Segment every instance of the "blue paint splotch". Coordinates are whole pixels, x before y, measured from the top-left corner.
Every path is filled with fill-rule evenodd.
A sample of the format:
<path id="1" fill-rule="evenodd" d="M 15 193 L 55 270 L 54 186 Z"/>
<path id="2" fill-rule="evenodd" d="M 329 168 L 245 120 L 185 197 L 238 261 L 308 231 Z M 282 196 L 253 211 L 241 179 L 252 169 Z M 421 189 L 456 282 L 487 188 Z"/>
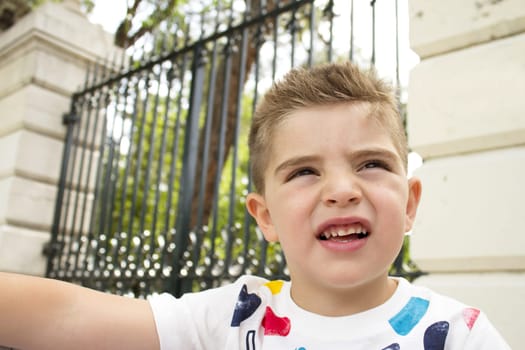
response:
<path id="1" fill-rule="evenodd" d="M 412 297 L 403 308 L 400 312 L 390 319 L 389 322 L 393 329 L 400 335 L 404 336 L 410 333 L 410 332 L 419 322 L 425 314 L 428 309 L 429 305 L 429 301 L 428 300 L 416 297 Z"/>
<path id="2" fill-rule="evenodd" d="M 424 350 L 444 350 L 446 338 L 448 334 L 449 328 L 449 323 L 446 321 L 441 321 L 433 324 L 426 329 L 424 336 Z"/>

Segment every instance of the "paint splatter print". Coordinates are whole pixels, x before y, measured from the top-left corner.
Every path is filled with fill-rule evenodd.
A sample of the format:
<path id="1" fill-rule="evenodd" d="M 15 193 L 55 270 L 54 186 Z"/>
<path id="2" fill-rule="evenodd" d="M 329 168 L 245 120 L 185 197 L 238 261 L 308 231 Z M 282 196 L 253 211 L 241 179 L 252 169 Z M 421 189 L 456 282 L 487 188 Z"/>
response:
<path id="1" fill-rule="evenodd" d="M 260 305 L 261 301 L 260 297 L 255 294 L 248 293 L 246 285 L 243 285 L 240 292 L 235 308 L 231 324 L 232 327 L 239 327 L 241 322 L 249 318 L 257 309 Z"/>
<path id="2" fill-rule="evenodd" d="M 412 297 L 409 301 L 403 308 L 400 312 L 390 319 L 389 322 L 394 330 L 399 334 L 404 336 L 408 334 L 420 321 L 425 314 L 429 306 L 429 301 L 421 298 L 416 297 Z"/>
<path id="3" fill-rule="evenodd" d="M 465 308 L 463 312 L 463 316 L 466 324 L 469 329 L 470 330 L 471 330 L 475 323 L 480 313 L 480 310 L 473 308 Z"/>
<path id="4" fill-rule="evenodd" d="M 325 350 L 445 350 L 461 350 L 468 348 L 479 350 L 511 350 L 488 320 L 486 316 L 477 309 L 471 308 L 452 299 L 444 297 L 428 289 L 413 285 L 403 279 L 398 279 L 398 288 L 388 301 L 374 308 L 354 315 L 338 317 L 321 316 L 302 309 L 292 301 L 290 293 L 291 282 L 271 281 L 251 276 L 243 276 L 233 284 L 213 290 L 176 299 L 169 295 L 161 295 L 150 300 L 158 329 L 162 349 L 211 349 L 246 350 Z"/>

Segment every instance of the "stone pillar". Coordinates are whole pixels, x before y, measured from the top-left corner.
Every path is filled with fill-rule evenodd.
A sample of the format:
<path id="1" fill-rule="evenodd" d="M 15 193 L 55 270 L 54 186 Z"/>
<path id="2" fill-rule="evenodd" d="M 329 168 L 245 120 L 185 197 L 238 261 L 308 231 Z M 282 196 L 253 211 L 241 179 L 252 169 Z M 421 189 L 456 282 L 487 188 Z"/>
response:
<path id="1" fill-rule="evenodd" d="M 112 36 L 97 25 L 90 23 L 80 10 L 78 1 L 67 1 L 61 4 L 49 2 L 24 17 L 8 30 L 0 34 L 0 136 L 0 224 L 0 270 L 39 275 L 44 274 L 46 260 L 42 253 L 44 243 L 48 241 L 54 210 L 54 204 L 61 161 L 65 128 L 62 124 L 62 115 L 69 110 L 70 96 L 83 85 L 88 65 L 114 57 L 115 49 Z"/>
<path id="2" fill-rule="evenodd" d="M 525 195 L 525 10 L 523 0 L 492 1 L 488 0 L 410 0 L 410 37 L 412 49 L 421 56 L 421 62 L 412 70 L 409 84 L 408 125 L 410 147 L 424 158 L 424 165 L 414 174 L 423 180 L 423 196 L 411 243 L 412 256 L 420 268 L 430 274 L 415 281 L 483 309 L 515 350 L 522 347 L 522 316 L 525 312 L 525 208 L 522 203 Z"/>

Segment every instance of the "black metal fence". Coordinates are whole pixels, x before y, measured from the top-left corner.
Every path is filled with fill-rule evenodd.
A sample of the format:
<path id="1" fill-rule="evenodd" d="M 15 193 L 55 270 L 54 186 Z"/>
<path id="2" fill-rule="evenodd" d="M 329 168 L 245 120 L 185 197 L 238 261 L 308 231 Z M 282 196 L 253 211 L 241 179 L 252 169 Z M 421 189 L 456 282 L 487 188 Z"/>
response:
<path id="1" fill-rule="evenodd" d="M 84 89 L 73 96 L 70 111 L 63 117 L 67 130 L 51 240 L 46 247 L 48 258 L 47 275 L 115 293 L 139 296 L 166 290 L 176 295 L 192 290 L 209 288 L 234 279 L 243 274 L 255 274 L 272 278 L 287 278 L 286 265 L 279 246 L 265 241 L 244 208 L 244 200 L 251 187 L 248 165 L 247 132 L 251 114 L 261 94 L 277 78 L 294 66 L 348 58 L 364 65 L 374 65 L 379 58 L 376 42 L 394 43 L 384 57 L 393 67 L 387 74 L 399 87 L 398 1 L 320 1 L 306 0 L 210 1 L 202 0 L 183 10 L 184 15 L 162 26 L 162 33 L 144 41 L 141 47 L 124 59 L 98 65 L 88 73 Z M 405 273 L 402 254 L 396 264 L 396 274 Z M 383 23 L 377 22 L 381 10 Z"/>

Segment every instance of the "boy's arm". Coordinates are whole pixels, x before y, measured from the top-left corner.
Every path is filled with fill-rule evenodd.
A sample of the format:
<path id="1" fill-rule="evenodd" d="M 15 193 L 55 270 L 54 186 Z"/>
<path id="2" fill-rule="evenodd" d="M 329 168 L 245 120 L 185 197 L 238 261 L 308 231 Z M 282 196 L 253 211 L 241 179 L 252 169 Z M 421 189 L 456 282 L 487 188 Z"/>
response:
<path id="1" fill-rule="evenodd" d="M 125 349 L 159 349 L 159 343 L 153 316 L 147 301 L 112 295 L 66 283 L 48 279 L 3 273 L 0 273 L 0 345 L 23 349 Z"/>

